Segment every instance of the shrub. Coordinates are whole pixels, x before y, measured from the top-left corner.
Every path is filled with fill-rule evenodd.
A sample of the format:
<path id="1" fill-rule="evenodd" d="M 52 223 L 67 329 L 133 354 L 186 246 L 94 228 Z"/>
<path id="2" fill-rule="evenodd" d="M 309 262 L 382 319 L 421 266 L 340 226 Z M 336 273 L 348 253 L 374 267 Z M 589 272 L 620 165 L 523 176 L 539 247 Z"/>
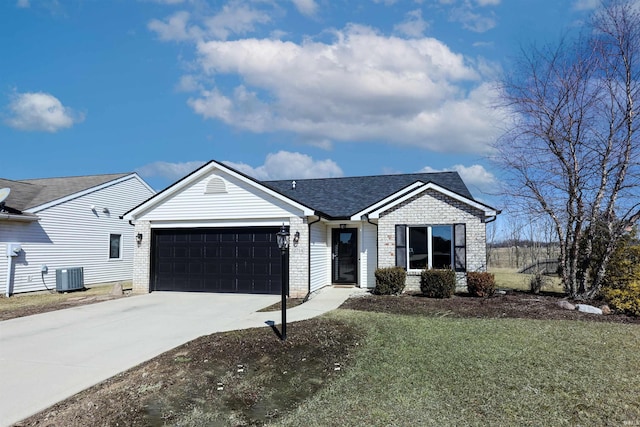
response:
<path id="1" fill-rule="evenodd" d="M 601 292 L 608 303 L 614 310 L 624 312 L 624 313 L 636 316 L 640 316 L 640 281 L 635 281 L 630 283 L 623 288 L 603 288 Z"/>
<path id="2" fill-rule="evenodd" d="M 542 287 L 547 285 L 550 279 L 540 272 L 534 273 L 529 282 L 530 291 L 535 294 L 538 294 L 542 288 Z"/>
<path id="3" fill-rule="evenodd" d="M 373 291 L 374 294 L 381 295 L 396 295 L 402 293 L 405 287 L 406 271 L 400 267 L 389 267 L 385 268 L 377 268 L 375 271 L 376 285 Z"/>
<path id="4" fill-rule="evenodd" d="M 433 270 L 425 270 L 421 273 L 420 288 L 423 295 L 432 298 L 449 298 L 455 293 L 456 281 L 455 272 L 450 269 L 437 270 L 431 269 Z"/>
<path id="5" fill-rule="evenodd" d="M 495 277 L 493 274 L 486 272 L 469 272 L 467 275 L 467 290 L 471 296 L 480 297 L 485 297 L 493 295 L 495 291 Z"/>

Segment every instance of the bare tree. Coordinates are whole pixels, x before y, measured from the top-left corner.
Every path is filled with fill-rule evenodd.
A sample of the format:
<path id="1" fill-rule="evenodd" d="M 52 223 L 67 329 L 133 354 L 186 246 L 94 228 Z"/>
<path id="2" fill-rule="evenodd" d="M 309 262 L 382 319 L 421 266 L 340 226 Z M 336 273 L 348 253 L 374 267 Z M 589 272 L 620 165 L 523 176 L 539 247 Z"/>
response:
<path id="1" fill-rule="evenodd" d="M 639 166 L 640 142 L 637 135 L 638 98 L 640 94 L 640 14 L 633 2 L 615 0 L 604 3 L 594 14 L 584 34 L 572 41 L 563 41 L 556 48 L 531 49 L 523 53 L 515 71 L 503 82 L 502 91 L 506 106 L 513 114 L 514 120 L 511 127 L 497 143 L 500 161 L 511 179 L 510 195 L 517 197 L 531 215 L 543 214 L 551 219 L 560 247 L 559 260 L 562 280 L 567 293 L 576 298 L 593 298 L 602 285 L 609 260 L 625 230 L 640 217 Z M 593 264 L 593 239 L 597 223 L 604 224 L 605 250 L 598 251 L 599 261 Z"/>

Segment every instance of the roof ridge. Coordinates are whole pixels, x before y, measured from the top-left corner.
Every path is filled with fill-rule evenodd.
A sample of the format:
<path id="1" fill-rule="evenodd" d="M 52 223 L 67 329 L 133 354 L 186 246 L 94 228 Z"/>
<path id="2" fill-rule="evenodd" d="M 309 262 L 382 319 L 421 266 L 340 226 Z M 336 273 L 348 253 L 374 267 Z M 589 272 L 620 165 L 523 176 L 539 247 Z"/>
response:
<path id="1" fill-rule="evenodd" d="M 453 173 L 457 174 L 459 172 L 451 170 L 453 171 L 422 172 L 404 173 L 385 174 L 371 175 L 348 176 L 338 177 L 308 178 L 294 178 L 267 180 L 263 180 L 260 182 L 281 182 L 294 181 L 298 182 L 305 181 L 330 180 L 349 179 L 372 178 L 378 177 L 401 176 L 428 175 L 435 175 Z"/>

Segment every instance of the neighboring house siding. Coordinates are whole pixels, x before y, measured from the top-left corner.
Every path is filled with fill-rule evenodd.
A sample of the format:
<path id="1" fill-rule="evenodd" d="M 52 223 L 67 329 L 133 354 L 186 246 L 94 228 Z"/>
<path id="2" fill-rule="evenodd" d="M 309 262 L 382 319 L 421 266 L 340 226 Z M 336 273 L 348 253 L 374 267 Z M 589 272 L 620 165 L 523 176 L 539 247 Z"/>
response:
<path id="1" fill-rule="evenodd" d="M 448 225 L 456 223 L 466 223 L 466 239 L 467 271 L 486 271 L 486 226 L 483 220 L 483 212 L 473 208 L 466 204 L 432 190 L 428 191 L 406 201 L 384 213 L 380 216 L 378 232 L 378 267 L 389 267 L 395 265 L 395 224 L 420 225 Z M 419 273 L 409 272 L 407 279 L 407 290 L 419 290 Z M 466 276 L 457 272 L 458 288 L 466 287 Z"/>
<path id="2" fill-rule="evenodd" d="M 325 224 L 318 222 L 310 226 L 311 230 L 310 243 L 310 292 L 316 291 L 330 283 L 330 270 L 328 267 L 328 259 L 330 259 L 330 247 L 328 241 L 328 232 Z"/>
<path id="3" fill-rule="evenodd" d="M 369 288 L 375 288 L 375 271 L 377 263 L 377 227 L 371 224 L 363 222 L 361 228 L 361 242 L 359 264 L 360 262 L 360 287 Z"/>
<path id="4" fill-rule="evenodd" d="M 173 195 L 148 213 L 140 215 L 139 218 L 148 221 L 188 221 L 243 220 L 272 218 L 276 219 L 289 218 L 291 214 L 291 207 L 273 197 L 254 189 L 230 176 L 216 175 L 215 173 L 198 181 Z M 220 179 L 224 184 L 227 192 L 207 192 L 212 188 L 208 185 L 211 178 L 215 180 L 216 188 L 220 188 Z"/>
<path id="5" fill-rule="evenodd" d="M 149 198 L 153 193 L 135 177 L 44 209 L 32 211 L 42 219 L 25 225 L 18 223 L 3 223 L 0 232 L 0 242 L 15 241 L 21 243 L 23 251 L 14 261 L 13 293 L 18 293 L 45 289 L 41 273 L 41 265 L 48 265 L 48 274 L 43 275 L 47 288 L 55 289 L 56 268 L 84 267 L 84 283 L 88 285 L 114 281 L 131 280 L 133 263 L 134 228 L 127 222 L 118 218 L 132 207 Z M 109 259 L 109 234 L 121 234 L 120 259 Z M 6 284 L 6 273 L 1 283 L 4 288 Z M 96 208 L 95 212 L 90 209 L 93 204 Z M 109 212 L 102 212 L 106 206 Z M 1 270 L 5 273 L 6 267 Z"/>

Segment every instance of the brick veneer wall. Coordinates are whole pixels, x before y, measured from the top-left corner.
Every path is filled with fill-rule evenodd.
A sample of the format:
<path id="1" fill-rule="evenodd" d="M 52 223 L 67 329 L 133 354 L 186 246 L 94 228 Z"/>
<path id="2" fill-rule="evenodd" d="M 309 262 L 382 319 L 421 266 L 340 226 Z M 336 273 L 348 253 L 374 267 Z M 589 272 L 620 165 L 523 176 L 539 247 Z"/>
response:
<path id="1" fill-rule="evenodd" d="M 142 241 L 139 245 L 135 242 L 133 260 L 133 270 L 132 289 L 133 293 L 148 293 L 150 285 L 150 262 L 151 256 L 150 252 L 151 242 L 151 229 L 149 221 L 136 221 L 134 235 L 141 233 L 143 236 Z"/>
<path id="2" fill-rule="evenodd" d="M 290 233 L 291 237 L 289 253 L 289 294 L 291 298 L 302 298 L 306 296 L 309 290 L 309 228 L 307 224 L 307 220 L 297 217 L 290 217 Z M 297 231 L 301 234 L 298 243 L 294 244 L 294 236 Z"/>
<path id="3" fill-rule="evenodd" d="M 456 223 L 466 223 L 466 243 L 467 271 L 486 271 L 486 226 L 483 220 L 484 216 L 483 212 L 434 190 L 428 190 L 383 213 L 380 217 L 378 223 L 378 267 L 386 267 L 395 266 L 395 224 L 418 225 L 450 225 Z M 420 272 L 408 272 L 406 285 L 406 290 L 419 290 Z M 456 273 L 457 289 L 462 290 L 466 289 L 466 273 Z"/>

